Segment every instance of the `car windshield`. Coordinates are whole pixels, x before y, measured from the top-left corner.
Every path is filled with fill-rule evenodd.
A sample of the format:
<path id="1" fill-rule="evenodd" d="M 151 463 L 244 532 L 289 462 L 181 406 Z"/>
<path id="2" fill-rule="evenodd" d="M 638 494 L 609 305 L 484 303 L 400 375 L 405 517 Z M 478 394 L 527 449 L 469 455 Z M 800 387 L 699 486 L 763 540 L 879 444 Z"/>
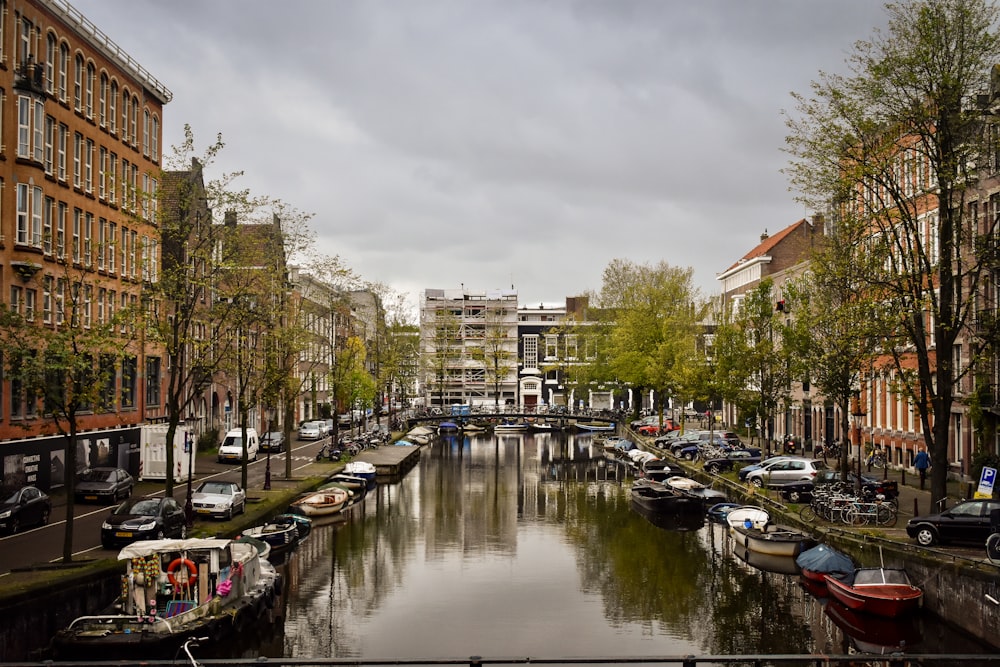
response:
<path id="1" fill-rule="evenodd" d="M 81 474 L 80 481 L 89 482 L 102 482 L 111 480 L 112 470 L 104 470 L 88 469 Z"/>
<path id="2" fill-rule="evenodd" d="M 210 494 L 229 494 L 231 484 L 218 482 L 205 482 L 198 487 L 198 492 Z"/>
<path id="3" fill-rule="evenodd" d="M 158 514 L 160 501 L 153 499 L 144 499 L 135 503 L 130 506 L 126 504 L 121 506 L 115 513 L 122 514 L 127 514 L 147 516 L 154 516 Z"/>

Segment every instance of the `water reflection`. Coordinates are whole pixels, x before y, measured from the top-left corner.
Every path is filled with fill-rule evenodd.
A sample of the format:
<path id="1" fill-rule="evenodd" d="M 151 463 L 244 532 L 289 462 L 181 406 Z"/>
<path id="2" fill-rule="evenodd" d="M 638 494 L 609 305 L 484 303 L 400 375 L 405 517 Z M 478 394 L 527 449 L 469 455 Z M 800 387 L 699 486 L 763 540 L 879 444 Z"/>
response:
<path id="1" fill-rule="evenodd" d="M 582 657 L 716 654 L 842 652 L 857 649 L 819 601 L 799 586 L 799 577 L 760 569 L 732 552 L 732 542 L 721 525 L 704 522 L 702 516 L 667 519 L 641 515 L 631 507 L 627 476 L 590 437 L 554 433 L 444 438 L 423 450 L 419 464 L 402 481 L 381 485 L 342 522 L 317 527 L 287 566 L 287 604 L 280 652 L 272 643 L 260 649 L 263 655 L 378 659 L 483 656 Z M 932 647 L 923 632 L 921 652 L 969 651 L 969 641 L 952 642 L 936 630 Z"/>

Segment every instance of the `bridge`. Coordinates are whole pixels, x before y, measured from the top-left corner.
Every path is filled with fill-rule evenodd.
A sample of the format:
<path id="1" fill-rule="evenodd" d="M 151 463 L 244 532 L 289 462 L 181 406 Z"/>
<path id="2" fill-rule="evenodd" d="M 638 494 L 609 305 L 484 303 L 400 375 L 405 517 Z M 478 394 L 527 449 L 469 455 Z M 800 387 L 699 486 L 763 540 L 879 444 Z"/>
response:
<path id="1" fill-rule="evenodd" d="M 559 428 L 563 428 L 580 423 L 590 424 L 601 423 L 611 423 L 621 426 L 626 416 L 619 411 L 605 410 L 596 410 L 572 411 L 555 409 L 535 410 L 526 409 L 517 411 L 501 406 L 495 409 L 481 407 L 473 410 L 459 411 L 455 414 L 434 414 L 427 412 L 411 416 L 406 419 L 408 430 L 420 425 L 432 424 L 437 425 L 443 422 L 452 422 L 462 426 L 469 423 L 488 425 L 506 421 L 524 422 L 528 423 L 543 421 Z"/>

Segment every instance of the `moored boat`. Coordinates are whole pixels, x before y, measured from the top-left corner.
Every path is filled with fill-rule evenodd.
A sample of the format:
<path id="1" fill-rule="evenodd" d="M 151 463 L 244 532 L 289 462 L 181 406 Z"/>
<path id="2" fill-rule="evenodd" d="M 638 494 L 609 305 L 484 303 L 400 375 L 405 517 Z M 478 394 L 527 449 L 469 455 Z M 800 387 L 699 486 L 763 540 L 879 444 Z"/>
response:
<path id="1" fill-rule="evenodd" d="M 588 432 L 612 432 L 616 430 L 616 424 L 613 422 L 586 422 L 578 421 L 575 425 L 578 430 Z"/>
<path id="2" fill-rule="evenodd" d="M 495 433 L 523 433 L 528 431 L 528 426 L 525 422 L 507 421 L 503 421 L 503 422 L 496 424 L 493 429 Z"/>
<path id="3" fill-rule="evenodd" d="M 749 519 L 749 526 L 760 528 L 766 525 L 770 520 L 770 515 L 763 508 L 756 506 L 743 505 L 730 510 L 726 513 L 725 520 L 730 528 L 737 524 L 746 526 Z"/>
<path id="4" fill-rule="evenodd" d="M 122 580 L 122 594 L 105 613 L 79 617 L 54 636 L 53 649 L 57 657 L 79 659 L 172 658 L 186 639 L 205 636 L 216 642 L 265 617 L 280 589 L 280 580 L 273 566 L 262 558 L 253 543 L 226 539 L 172 539 L 135 542 L 122 549 L 117 558 L 127 564 Z"/>
<path id="5" fill-rule="evenodd" d="M 649 511 L 656 512 L 671 512 L 690 507 L 697 506 L 698 502 L 663 483 L 644 479 L 638 479 L 633 482 L 631 489 L 631 499 L 633 503 Z"/>
<path id="6" fill-rule="evenodd" d="M 731 510 L 741 507 L 741 504 L 730 502 L 721 502 L 711 506 L 707 511 L 706 514 L 709 520 L 716 523 L 726 524 L 726 518 Z"/>
<path id="7" fill-rule="evenodd" d="M 770 555 L 793 558 L 816 544 L 815 540 L 809 535 L 793 528 L 768 523 L 760 528 L 748 527 L 743 524 L 732 525 L 733 536 L 739 545 L 753 552 Z"/>
<path id="8" fill-rule="evenodd" d="M 669 476 L 665 479 L 665 483 L 681 493 L 701 503 L 707 507 L 727 500 L 727 496 L 723 492 L 715 490 L 693 479 L 677 475 L 673 476 Z"/>
<path id="9" fill-rule="evenodd" d="M 350 475 L 363 478 L 367 480 L 374 480 L 377 475 L 377 470 L 373 463 L 362 461 L 351 461 L 346 464 L 343 470 L 344 474 Z"/>
<path id="10" fill-rule="evenodd" d="M 261 540 L 270 546 L 270 556 L 277 558 L 285 555 L 297 545 L 300 539 L 297 525 L 291 522 L 277 521 L 268 521 L 266 523 L 243 530 L 241 535 Z"/>
<path id="11" fill-rule="evenodd" d="M 872 567 L 856 569 L 851 575 L 841 577 L 829 574 L 825 575 L 827 585 L 830 595 L 850 609 L 880 616 L 892 618 L 911 612 L 920 606 L 922 599 L 922 590 L 912 584 L 905 570 L 897 568 Z"/>
<path id="12" fill-rule="evenodd" d="M 856 567 L 852 559 L 847 555 L 825 544 L 820 544 L 803 551 L 797 556 L 796 561 L 800 568 L 803 577 L 826 586 L 826 575 L 845 576 L 853 573 Z"/>
<path id="13" fill-rule="evenodd" d="M 439 423 L 437 431 L 440 434 L 451 434 L 458 433 L 461 429 L 460 425 L 454 422 L 448 421 L 443 421 Z"/>
<path id="14" fill-rule="evenodd" d="M 310 493 L 290 503 L 290 511 L 310 517 L 327 516 L 339 513 L 344 507 L 350 498 L 350 493 L 342 488 L 331 488 Z"/>

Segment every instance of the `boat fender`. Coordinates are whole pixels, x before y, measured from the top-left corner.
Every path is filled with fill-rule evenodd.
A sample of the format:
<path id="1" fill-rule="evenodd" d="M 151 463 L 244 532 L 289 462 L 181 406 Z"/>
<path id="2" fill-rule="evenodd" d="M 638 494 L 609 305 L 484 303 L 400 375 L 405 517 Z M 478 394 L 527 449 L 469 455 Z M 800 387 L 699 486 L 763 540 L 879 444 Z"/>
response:
<path id="1" fill-rule="evenodd" d="M 197 570 L 195 565 L 191 560 L 184 558 L 177 558 L 169 564 L 167 569 L 168 577 L 171 584 L 176 588 L 183 588 L 193 586 L 197 580 Z M 182 564 L 185 567 L 188 573 L 185 581 L 179 582 L 175 576 L 175 573 Z"/>
<path id="2" fill-rule="evenodd" d="M 753 526 L 752 520 L 750 518 L 746 518 L 744 521 L 744 528 L 747 529 L 751 529 Z"/>

